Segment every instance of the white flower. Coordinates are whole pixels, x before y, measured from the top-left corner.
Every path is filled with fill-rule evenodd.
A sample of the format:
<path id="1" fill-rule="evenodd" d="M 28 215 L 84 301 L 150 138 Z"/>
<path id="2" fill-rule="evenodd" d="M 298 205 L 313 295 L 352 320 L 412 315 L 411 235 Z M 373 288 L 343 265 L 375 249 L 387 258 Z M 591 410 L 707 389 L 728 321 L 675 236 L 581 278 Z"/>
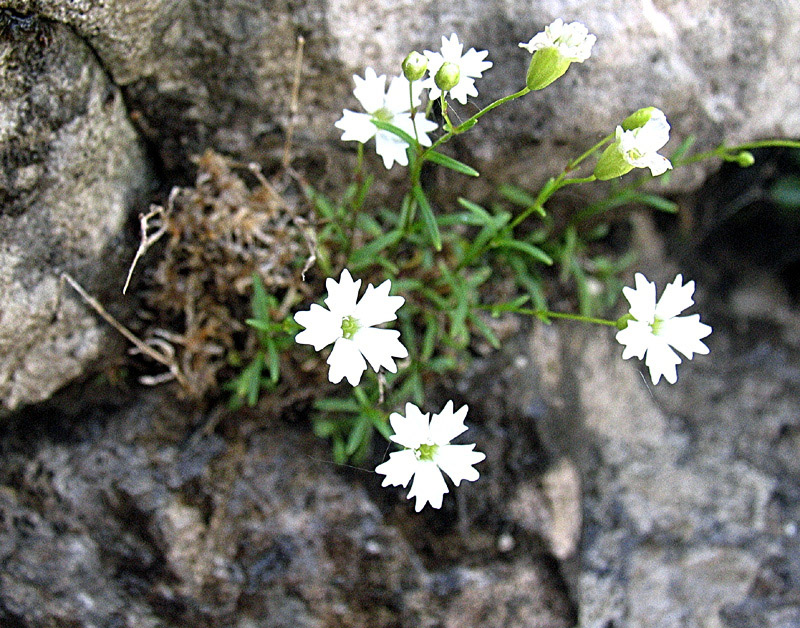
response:
<path id="1" fill-rule="evenodd" d="M 453 401 L 448 401 L 441 413 L 435 414 L 429 422 L 429 413 L 423 414 L 417 406 L 407 402 L 405 418 L 397 412 L 390 415 L 390 423 L 395 433 L 390 439 L 405 448 L 401 451 L 391 453 L 389 459 L 376 468 L 377 473 L 385 475 L 382 486 L 407 486 L 410 480 L 414 478 L 407 498 L 416 497 L 415 511 L 420 512 L 427 502 L 434 508 L 441 508 L 444 494 L 449 491 L 441 472 L 446 473 L 457 487 L 462 480 L 473 481 L 479 479 L 479 472 L 471 466 L 485 459 L 485 454 L 473 450 L 476 445 L 451 445 L 450 441 L 468 429 L 463 423 L 469 408 L 465 405 L 453 413 Z"/>
<path id="2" fill-rule="evenodd" d="M 492 62 L 484 61 L 489 51 L 477 51 L 471 47 L 462 57 L 463 44 L 459 42 L 457 35 L 453 33 L 449 40 L 443 36 L 442 40 L 441 53 L 425 50 L 424 54 L 428 59 L 429 78 L 422 83 L 423 87 L 430 89 L 429 95 L 431 99 L 437 99 L 443 91 L 436 85 L 434 78 L 441 67 L 446 61 L 457 66 L 459 71 L 459 78 L 457 84 L 449 90 L 450 97 L 464 105 L 467 101 L 467 96 L 478 97 L 474 79 L 481 77 L 483 72 L 492 67 Z"/>
<path id="3" fill-rule="evenodd" d="M 404 167 L 409 163 L 406 151 L 408 143 L 390 132 L 378 129 L 371 121 L 375 120 L 384 121 L 397 127 L 414 137 L 414 122 L 416 127 L 420 144 L 424 146 L 430 146 L 431 141 L 426 134 L 436 129 L 438 124 L 426 119 L 424 112 L 416 113 L 413 122 L 410 114 L 412 93 L 409 88 L 409 81 L 403 76 L 394 77 L 386 91 L 386 75 L 377 76 L 373 68 L 366 68 L 364 79 L 354 74 L 355 87 L 354 94 L 367 113 L 361 113 L 345 110 L 335 126 L 343 131 L 342 141 L 357 141 L 364 144 L 375 136 L 376 151 L 383 159 L 384 165 L 388 170 L 396 162 Z M 421 105 L 420 96 L 423 88 L 421 83 L 415 82 L 413 86 L 414 107 Z"/>
<path id="4" fill-rule="evenodd" d="M 564 60 L 572 62 L 582 62 L 590 57 L 592 48 L 596 40 L 596 36 L 589 34 L 587 27 L 578 21 L 566 24 L 559 18 L 546 27 L 544 31 L 537 34 L 526 44 L 522 42 L 518 45 L 532 54 L 541 49 L 550 48 L 555 48 Z"/>
<path id="5" fill-rule="evenodd" d="M 615 141 L 624 160 L 633 167 L 650 169 L 653 176 L 658 176 L 672 168 L 671 162 L 666 158 L 656 153 L 669 141 L 670 126 L 663 112 L 656 108 L 652 108 L 651 118 L 642 126 L 629 130 L 624 130 L 620 125 L 616 129 Z"/>
<path id="6" fill-rule="evenodd" d="M 682 286 L 682 275 L 677 275 L 673 283 L 667 285 L 660 299 L 656 303 L 656 286 L 638 272 L 635 276 L 636 288 L 623 287 L 623 292 L 631 306 L 629 312 L 633 320 L 629 320 L 626 327 L 616 334 L 616 339 L 625 346 L 622 357 L 628 359 L 633 356 L 644 360 L 655 386 L 663 375 L 668 382 L 674 384 L 677 380 L 677 365 L 682 361 L 673 348 L 690 359 L 696 354 L 709 354 L 709 348 L 700 341 L 711 333 L 711 327 L 700 322 L 699 315 L 677 316 L 684 310 L 693 304 L 694 280 Z"/>
<path id="7" fill-rule="evenodd" d="M 328 310 L 314 303 L 309 310 L 298 312 L 294 318 L 305 329 L 295 337 L 297 343 L 313 345 L 317 352 L 332 343 L 335 343 L 327 362 L 330 366 L 329 379 L 332 383 L 338 383 L 345 377 L 352 386 L 358 385 L 368 362 L 376 372 L 382 366 L 392 373 L 398 371 L 393 359 L 408 357 L 407 349 L 399 342 L 399 331 L 375 328 L 376 325 L 396 319 L 396 311 L 404 302 L 404 297 L 388 295 L 392 284 L 388 279 L 376 288 L 370 283 L 361 299 L 357 302 L 361 280 L 354 281 L 346 269 L 342 272 L 339 283 L 328 277 L 326 284 L 328 296 L 325 300 Z"/>

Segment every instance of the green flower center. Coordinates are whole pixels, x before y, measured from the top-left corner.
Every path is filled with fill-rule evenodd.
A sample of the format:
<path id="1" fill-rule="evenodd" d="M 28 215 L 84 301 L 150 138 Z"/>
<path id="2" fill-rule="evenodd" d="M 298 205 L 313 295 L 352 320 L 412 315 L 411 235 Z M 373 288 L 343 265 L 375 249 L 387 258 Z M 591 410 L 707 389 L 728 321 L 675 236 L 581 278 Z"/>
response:
<path id="1" fill-rule="evenodd" d="M 349 340 L 353 338 L 355 334 L 360 328 L 358 321 L 352 316 L 347 316 L 342 319 L 341 327 L 344 338 Z"/>
<path id="2" fill-rule="evenodd" d="M 385 122 L 391 122 L 395 115 L 387 108 L 384 107 L 379 109 L 372 113 L 372 118 L 375 120 Z"/>
<path id="3" fill-rule="evenodd" d="M 422 444 L 415 450 L 415 454 L 418 460 L 431 461 L 436 453 L 438 449 L 438 445 L 434 444 Z"/>
<path id="4" fill-rule="evenodd" d="M 651 328 L 653 335 L 658 335 L 660 330 L 661 329 L 664 322 L 663 320 L 657 318 L 656 317 L 651 325 Z"/>

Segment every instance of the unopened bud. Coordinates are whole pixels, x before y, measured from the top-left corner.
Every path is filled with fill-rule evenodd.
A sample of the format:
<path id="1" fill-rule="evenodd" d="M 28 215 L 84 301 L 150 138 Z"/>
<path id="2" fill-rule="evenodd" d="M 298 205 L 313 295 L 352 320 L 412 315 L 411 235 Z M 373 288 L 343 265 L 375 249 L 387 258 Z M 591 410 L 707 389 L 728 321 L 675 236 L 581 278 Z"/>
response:
<path id="1" fill-rule="evenodd" d="M 410 83 L 421 79 L 427 70 L 428 60 L 425 56 L 413 50 L 402 62 L 402 68 L 404 76 Z"/>
<path id="2" fill-rule="evenodd" d="M 622 124 L 622 128 L 627 131 L 642 127 L 648 122 L 649 122 L 655 112 L 660 110 L 651 106 L 649 107 L 641 108 L 626 118 Z"/>
<path id="3" fill-rule="evenodd" d="M 748 167 L 752 166 L 755 162 L 755 158 L 750 151 L 742 151 L 737 155 L 736 160 L 740 167 Z"/>
<path id="4" fill-rule="evenodd" d="M 571 61 L 563 57 L 556 47 L 546 47 L 536 51 L 531 59 L 526 77 L 526 85 L 531 90 L 540 90 L 547 86 L 565 74 L 571 63 Z"/>
<path id="5" fill-rule="evenodd" d="M 454 88 L 460 82 L 460 68 L 457 64 L 450 62 L 444 62 L 435 75 L 434 80 L 437 87 L 443 92 L 447 92 Z"/>

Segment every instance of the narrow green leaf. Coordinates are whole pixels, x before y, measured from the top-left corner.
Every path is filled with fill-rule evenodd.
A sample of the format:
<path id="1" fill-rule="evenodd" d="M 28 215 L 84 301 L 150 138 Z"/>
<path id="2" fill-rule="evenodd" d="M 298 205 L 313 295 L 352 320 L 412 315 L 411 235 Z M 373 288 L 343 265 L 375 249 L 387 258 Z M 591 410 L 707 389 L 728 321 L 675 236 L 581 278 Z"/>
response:
<path id="1" fill-rule="evenodd" d="M 416 144 L 416 140 L 410 135 L 401 129 L 387 122 L 373 119 L 372 123 L 378 128 L 393 134 L 402 139 L 410 146 L 414 146 Z"/>
<path id="2" fill-rule="evenodd" d="M 372 423 L 368 416 L 360 415 L 350 432 L 346 445 L 345 452 L 348 457 L 353 455 L 357 451 L 369 434 L 370 428 Z"/>
<path id="3" fill-rule="evenodd" d="M 428 201 L 421 187 L 417 185 L 412 188 L 412 192 L 419 206 L 423 221 L 430 239 L 433 244 L 436 251 L 440 251 L 442 247 L 441 238 L 435 217 Z"/>
<path id="4" fill-rule="evenodd" d="M 348 261 L 348 268 L 355 270 L 364 265 L 374 262 L 376 255 L 388 247 L 397 243 L 402 237 L 402 230 L 396 229 L 386 233 L 358 249 L 352 252 Z"/>
<path id="5" fill-rule="evenodd" d="M 324 399 L 320 399 L 314 402 L 314 408 L 319 411 L 336 412 L 358 412 L 360 408 L 359 404 L 352 398 L 345 399 L 333 398 L 328 398 Z"/>
<path id="6" fill-rule="evenodd" d="M 501 345 L 500 341 L 488 325 L 477 315 L 470 311 L 469 317 L 469 321 L 474 324 L 494 349 L 499 349 Z"/>
<path id="7" fill-rule="evenodd" d="M 548 265 L 553 265 L 553 259 L 541 249 L 527 242 L 511 239 L 503 239 L 492 243 L 493 248 L 510 249 L 522 252 L 535 260 Z"/>
<path id="8" fill-rule="evenodd" d="M 493 217 L 485 208 L 463 197 L 458 197 L 458 203 L 481 221 L 482 224 L 488 225 L 493 224 Z"/>
<path id="9" fill-rule="evenodd" d="M 251 408 L 257 403 L 260 390 L 261 375 L 263 368 L 264 360 L 262 352 L 258 352 L 255 358 L 251 364 L 246 370 L 247 376 L 247 403 Z"/>
<path id="10" fill-rule="evenodd" d="M 265 340 L 267 355 L 266 365 L 270 375 L 269 380 L 274 386 L 280 380 L 280 359 L 278 350 L 276 344 L 272 338 L 268 336 Z"/>
<path id="11" fill-rule="evenodd" d="M 476 177 L 481 176 L 479 172 L 473 168 L 461 162 L 441 153 L 434 151 L 429 151 L 425 153 L 425 159 L 447 168 L 468 176 Z"/>
<path id="12" fill-rule="evenodd" d="M 635 202 L 639 202 L 664 212 L 673 214 L 677 212 L 679 208 L 678 204 L 655 194 L 641 193 L 637 192 L 632 194 L 630 200 Z"/>
<path id="13" fill-rule="evenodd" d="M 498 192 L 507 199 L 516 205 L 527 208 L 535 204 L 536 202 L 536 198 L 526 191 L 516 186 L 508 184 L 503 184 L 498 188 Z"/>

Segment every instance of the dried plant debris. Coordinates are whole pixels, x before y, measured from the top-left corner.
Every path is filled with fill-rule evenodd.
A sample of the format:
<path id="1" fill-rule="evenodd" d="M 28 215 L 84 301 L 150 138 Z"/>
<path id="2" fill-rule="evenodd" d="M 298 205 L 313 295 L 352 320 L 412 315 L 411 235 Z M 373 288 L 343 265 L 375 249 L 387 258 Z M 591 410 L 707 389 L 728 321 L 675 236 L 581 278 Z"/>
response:
<path id="1" fill-rule="evenodd" d="M 250 299 L 254 274 L 258 276 L 267 290 L 282 301 L 282 310 L 286 310 L 308 290 L 302 280 L 304 265 L 310 256 L 312 235 L 300 210 L 253 166 L 241 165 L 208 149 L 197 161 L 198 171 L 195 187 L 174 189 L 166 206 L 149 213 L 151 234 L 164 231 L 158 264 L 145 272 L 145 316 L 148 320 L 147 343 L 161 347 L 171 346 L 191 397 L 200 397 L 221 382 L 220 372 L 232 354 L 245 355 L 254 350 L 255 337 L 242 322 L 250 316 Z M 143 246 L 149 246 L 147 230 L 143 228 Z M 157 383 L 162 378 L 152 377 L 148 382 Z"/>

